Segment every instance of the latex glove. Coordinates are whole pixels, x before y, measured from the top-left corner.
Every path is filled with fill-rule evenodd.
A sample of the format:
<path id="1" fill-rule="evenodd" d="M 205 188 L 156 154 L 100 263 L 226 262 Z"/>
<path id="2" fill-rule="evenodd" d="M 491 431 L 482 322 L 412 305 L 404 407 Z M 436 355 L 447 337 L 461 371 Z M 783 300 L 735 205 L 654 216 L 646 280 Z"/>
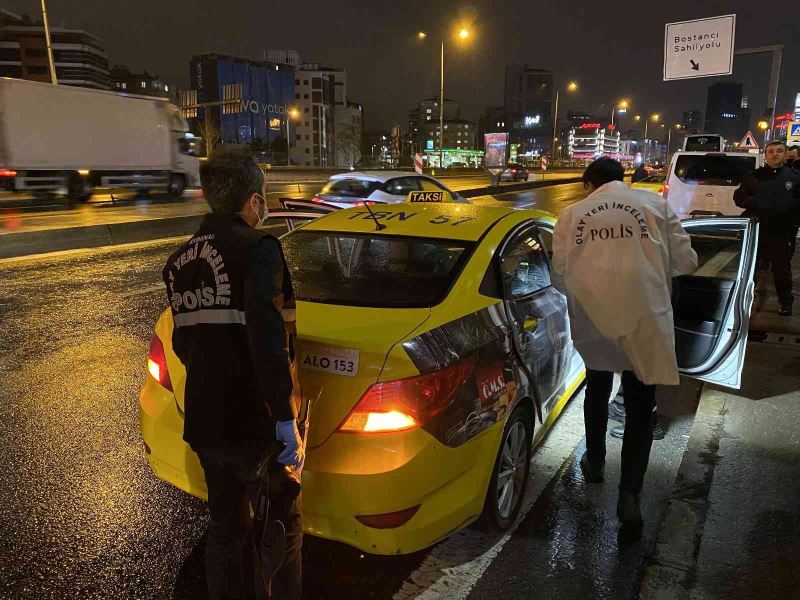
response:
<path id="1" fill-rule="evenodd" d="M 304 452 L 303 443 L 298 430 L 295 419 L 289 421 L 280 421 L 276 423 L 276 436 L 278 441 L 284 443 L 285 447 L 278 456 L 277 460 L 280 464 L 293 467 L 298 471 L 302 468 L 304 461 Z"/>

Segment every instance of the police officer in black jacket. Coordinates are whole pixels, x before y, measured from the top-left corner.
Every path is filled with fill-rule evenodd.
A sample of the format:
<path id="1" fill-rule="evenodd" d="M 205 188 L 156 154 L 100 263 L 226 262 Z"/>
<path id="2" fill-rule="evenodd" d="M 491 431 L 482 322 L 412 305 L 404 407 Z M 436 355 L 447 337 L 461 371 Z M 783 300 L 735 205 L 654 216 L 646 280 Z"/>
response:
<path id="1" fill-rule="evenodd" d="M 782 141 L 773 141 L 765 147 L 765 165 L 744 178 L 740 186 L 734 193 L 734 200 L 737 206 L 745 209 L 743 215 L 758 218 L 760 222 L 759 261 L 762 267 L 771 266 L 774 278 L 774 282 L 780 305 L 779 315 L 791 316 L 793 302 L 791 262 L 795 252 L 797 234 L 800 227 L 800 172 L 785 164 L 786 146 Z"/>
<path id="2" fill-rule="evenodd" d="M 252 524 L 248 504 L 248 487 L 262 478 L 277 440 L 281 449 L 277 462 L 301 469 L 305 451 L 296 423 L 297 409 L 292 403 L 292 382 L 287 351 L 287 331 L 281 309 L 293 297 L 289 275 L 278 240 L 256 228 L 267 215 L 264 174 L 251 156 L 242 152 L 216 153 L 200 170 L 202 189 L 212 212 L 205 217 L 197 233 L 168 259 L 163 274 L 174 319 L 173 348 L 186 368 L 184 439 L 200 457 L 208 488 L 210 523 L 206 554 L 206 576 L 211 600 L 252 597 L 253 580 L 243 575 L 243 551 Z M 285 565 L 275 578 L 273 597 L 299 598 L 301 594 L 300 560 L 301 532 L 299 509 L 294 508 L 287 519 Z"/>

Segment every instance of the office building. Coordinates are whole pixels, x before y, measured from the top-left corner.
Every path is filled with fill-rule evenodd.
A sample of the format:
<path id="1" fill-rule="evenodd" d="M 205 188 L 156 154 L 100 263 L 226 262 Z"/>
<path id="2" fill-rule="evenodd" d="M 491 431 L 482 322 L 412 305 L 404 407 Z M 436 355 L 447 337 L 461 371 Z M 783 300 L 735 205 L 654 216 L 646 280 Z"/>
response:
<path id="1" fill-rule="evenodd" d="M 286 155 L 288 109 L 294 101 L 294 67 L 218 54 L 205 54 L 192 57 L 190 64 L 190 90 L 182 94 L 181 106 L 201 106 L 197 109 L 184 111 L 186 117 L 192 119 L 196 129 L 201 132 L 206 122 L 205 114 L 208 110 L 209 119 L 218 129 L 221 144 L 247 144 L 258 142 Z M 294 123 L 290 123 L 290 136 L 294 137 Z M 203 103 L 218 103 L 209 107 L 203 107 Z"/>
<path id="2" fill-rule="evenodd" d="M 336 107 L 337 78 L 340 78 L 340 100 L 344 99 L 344 87 L 342 81 L 345 77 L 345 70 L 326 67 L 313 63 L 303 63 L 295 74 L 295 86 L 294 103 L 301 116 L 296 123 L 297 143 L 291 154 L 293 164 L 309 166 L 334 166 L 336 161 L 334 138 Z"/>
<path id="3" fill-rule="evenodd" d="M 689 110 L 683 112 L 681 125 L 684 132 L 691 134 L 699 133 L 703 131 L 702 114 L 701 110 Z"/>
<path id="4" fill-rule="evenodd" d="M 554 75 L 551 71 L 529 67 L 528 65 L 510 64 L 505 69 L 504 108 L 505 118 L 510 136 L 510 143 L 519 145 L 520 156 L 535 157 L 549 151 L 552 144 L 553 130 L 553 85 Z"/>
<path id="5" fill-rule="evenodd" d="M 59 84 L 99 89 L 110 89 L 108 57 L 100 39 L 84 30 L 59 27 L 50 27 L 51 43 L 57 80 Z M 43 25 L 0 8 L 0 76 L 45 82 L 51 81 L 45 36 Z"/>
<path id="6" fill-rule="evenodd" d="M 747 96 L 743 96 L 743 87 L 741 83 L 729 82 L 719 82 L 710 86 L 708 90 L 706 114 L 705 119 L 705 132 L 723 135 L 729 146 L 739 141 L 745 134 L 750 126 L 750 118 L 751 114 L 748 104 Z"/>
<path id="7" fill-rule="evenodd" d="M 134 94 L 175 99 L 178 97 L 177 90 L 174 85 L 170 85 L 162 80 L 156 75 L 149 74 L 146 70 L 140 73 L 133 73 L 126 66 L 116 65 L 110 71 L 111 88 L 117 91 Z"/>
<path id="8" fill-rule="evenodd" d="M 478 121 L 477 130 L 477 148 L 483 148 L 484 141 L 484 134 L 489 133 L 502 132 L 506 131 L 505 115 L 503 106 L 490 106 L 485 108 Z"/>

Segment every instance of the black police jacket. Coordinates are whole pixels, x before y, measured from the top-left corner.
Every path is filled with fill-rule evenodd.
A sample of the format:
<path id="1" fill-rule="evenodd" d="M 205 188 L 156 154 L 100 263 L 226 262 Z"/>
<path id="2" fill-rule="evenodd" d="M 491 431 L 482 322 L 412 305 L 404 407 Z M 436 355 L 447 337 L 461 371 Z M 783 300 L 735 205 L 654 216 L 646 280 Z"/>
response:
<path id="1" fill-rule="evenodd" d="M 236 214 L 212 214 L 205 217 L 197 233 L 168 258 L 163 275 L 174 320 L 173 349 L 186 368 L 184 440 L 194 448 L 218 448 L 242 444 L 268 444 L 275 439 L 274 421 L 291 420 L 296 415 L 291 400 L 292 383 L 286 347 L 286 331 L 281 312 L 284 301 L 293 299 L 289 274 L 278 240 L 249 226 Z"/>
<path id="2" fill-rule="evenodd" d="M 777 169 L 767 166 L 763 166 L 743 178 L 741 185 L 734 193 L 734 203 L 745 210 L 743 216 L 758 218 L 761 224 L 762 235 L 794 239 L 800 226 L 800 172 L 792 168 L 784 166 Z"/>

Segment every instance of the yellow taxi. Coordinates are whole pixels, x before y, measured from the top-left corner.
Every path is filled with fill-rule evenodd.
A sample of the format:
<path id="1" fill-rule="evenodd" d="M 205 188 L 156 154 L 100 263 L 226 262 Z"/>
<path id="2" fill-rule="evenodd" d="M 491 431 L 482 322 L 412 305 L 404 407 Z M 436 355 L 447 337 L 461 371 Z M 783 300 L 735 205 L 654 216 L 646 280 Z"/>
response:
<path id="1" fill-rule="evenodd" d="M 294 224 L 310 219 L 281 238 L 297 298 L 297 357 L 302 399 L 312 405 L 304 478 L 303 516 L 306 533 L 343 542 L 373 554 L 407 554 L 427 547 L 481 518 L 496 531 L 510 527 L 518 513 L 527 481 L 531 456 L 584 378 L 585 368 L 571 341 L 566 299 L 551 284 L 549 261 L 554 219 L 544 212 L 500 207 L 421 202 L 333 211 L 328 214 L 290 212 Z M 720 382 L 741 372 L 747 333 L 747 297 L 756 251 L 751 222 L 730 218 L 720 225 L 703 218 L 691 223 L 700 243 L 701 273 L 682 282 L 676 307 L 679 361 L 687 373 L 700 378 L 723 366 L 724 377 L 709 380 Z M 207 497 L 203 472 L 195 454 L 182 439 L 185 370 L 171 349 L 172 319 L 168 309 L 158 319 L 148 358 L 148 375 L 140 395 L 140 424 L 148 461 L 156 476 L 199 498 Z M 712 314 L 719 334 L 710 342 L 709 332 L 693 334 L 699 308 Z M 723 291 L 713 307 L 703 292 L 711 284 Z"/>
<path id="2" fill-rule="evenodd" d="M 662 194 L 666 184 L 666 174 L 662 173 L 658 174 L 652 174 L 637 182 L 631 184 L 630 188 L 637 189 L 641 189 L 653 192 L 653 193 Z"/>

